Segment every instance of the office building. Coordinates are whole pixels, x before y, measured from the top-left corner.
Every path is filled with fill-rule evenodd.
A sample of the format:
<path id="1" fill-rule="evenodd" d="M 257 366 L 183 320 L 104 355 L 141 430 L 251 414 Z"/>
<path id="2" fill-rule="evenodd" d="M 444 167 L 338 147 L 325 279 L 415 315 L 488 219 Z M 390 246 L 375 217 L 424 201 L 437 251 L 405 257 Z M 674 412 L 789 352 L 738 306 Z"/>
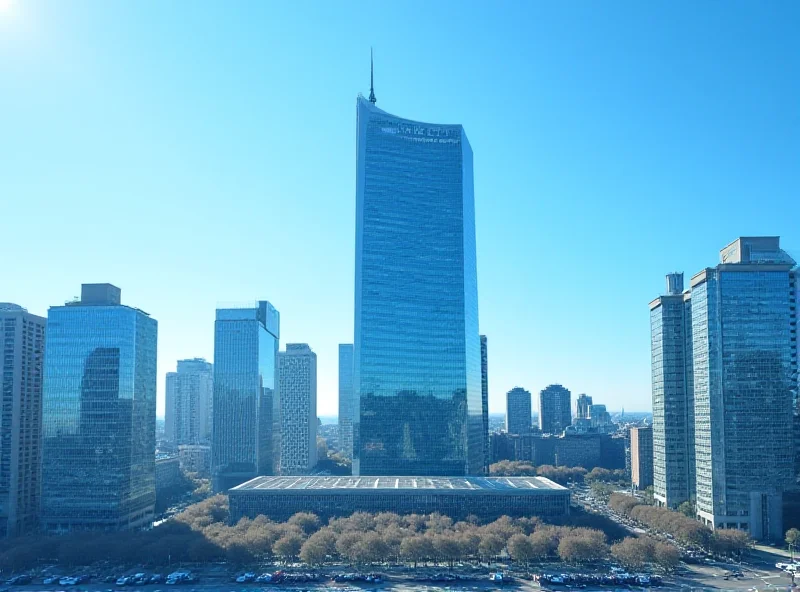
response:
<path id="1" fill-rule="evenodd" d="M 339 410 L 338 414 L 339 436 L 339 443 L 342 454 L 348 458 L 352 459 L 353 453 L 353 424 L 354 402 L 353 365 L 353 344 L 339 344 L 338 370 L 339 390 Z"/>
<path id="2" fill-rule="evenodd" d="M 593 404 L 589 406 L 589 416 L 591 429 L 601 432 L 612 432 L 616 429 L 616 425 L 612 421 L 610 413 L 606 410 L 606 405 L 602 404 Z"/>
<path id="3" fill-rule="evenodd" d="M 480 335 L 481 355 L 481 382 L 483 431 L 484 451 L 484 473 L 488 475 L 490 460 L 489 432 L 488 377 L 488 350 L 487 337 L 484 335 Z"/>
<path id="4" fill-rule="evenodd" d="M 561 385 L 555 384 L 547 387 L 540 392 L 539 403 L 539 426 L 542 433 L 547 434 L 561 434 L 571 423 L 571 395 L 570 391 Z"/>
<path id="5" fill-rule="evenodd" d="M 85 530 L 123 530 L 149 527 L 152 523 L 155 499 L 154 461 L 155 457 L 157 322 L 142 310 L 121 304 L 121 290 L 110 284 L 83 284 L 80 299 L 48 310 L 44 372 L 43 417 L 42 524 L 47 532 Z"/>
<path id="6" fill-rule="evenodd" d="M 155 458 L 155 476 L 156 498 L 160 500 L 174 488 L 180 484 L 182 480 L 182 475 L 180 461 L 179 457 L 175 455 L 163 455 Z"/>
<path id="7" fill-rule="evenodd" d="M 202 477 L 208 477 L 211 473 L 211 449 L 210 445 L 198 444 L 188 444 L 178 446 L 180 466 L 185 472 L 196 473 Z"/>
<path id="8" fill-rule="evenodd" d="M 42 440 L 42 428 L 41 423 L 43 371 L 46 319 L 29 313 L 22 307 L 9 303 L 0 303 L 0 342 L 3 348 L 2 369 L 0 376 L 0 434 L 0 538 L 21 536 L 37 530 L 40 507 Z"/>
<path id="9" fill-rule="evenodd" d="M 299 475 L 307 473 L 313 469 L 317 462 L 317 424 L 317 360 L 316 355 L 307 344 L 286 344 L 286 351 L 278 353 L 278 387 L 281 406 L 281 436 L 280 473 L 284 475 Z"/>
<path id="10" fill-rule="evenodd" d="M 578 395 L 576 402 L 576 419 L 590 419 L 589 409 L 592 405 L 592 397 L 585 394 Z"/>
<path id="11" fill-rule="evenodd" d="M 462 126 L 424 123 L 401 118 L 378 109 L 372 100 L 357 98 L 357 146 L 354 369 L 355 393 L 353 475 L 480 475 L 485 468 L 483 432 L 472 150 Z"/>
<path id="12" fill-rule="evenodd" d="M 651 427 L 635 427 L 630 429 L 631 478 L 633 486 L 642 491 L 653 484 L 653 431 Z"/>
<path id="13" fill-rule="evenodd" d="M 166 378 L 165 435 L 168 441 L 178 445 L 207 443 L 211 441 L 213 425 L 213 365 L 202 358 L 186 359 L 177 362 L 177 372 L 168 372 Z"/>
<path id="14" fill-rule="evenodd" d="M 215 491 L 223 491 L 260 475 L 271 475 L 277 470 L 280 450 L 280 405 L 276 392 L 276 360 L 279 344 L 279 313 L 268 301 L 258 301 L 255 306 L 243 308 L 221 308 L 216 311 L 215 334 L 212 457 L 212 478 Z"/>
<path id="15" fill-rule="evenodd" d="M 741 237 L 721 250 L 719 265 L 700 272 L 691 278 L 696 474 L 696 504 L 698 518 L 713 528 L 738 528 L 747 530 L 754 539 L 783 539 L 782 496 L 785 488 L 794 484 L 792 422 L 792 398 L 796 385 L 796 289 L 793 270 L 795 263 L 780 246 L 778 237 Z"/>
<path id="16" fill-rule="evenodd" d="M 507 392 L 506 399 L 506 431 L 510 434 L 526 434 L 530 433 L 532 424 L 531 393 L 523 388 L 516 387 Z"/>
<path id="17" fill-rule="evenodd" d="M 652 399 L 653 411 L 653 476 L 654 498 L 659 505 L 675 508 L 683 502 L 695 498 L 695 423 L 692 339 L 692 307 L 691 294 L 684 291 L 683 273 L 672 273 L 666 276 L 667 293 L 650 302 Z"/>
<path id="18" fill-rule="evenodd" d="M 324 520 L 339 516 L 348 516 L 356 512 L 411 514 L 439 513 L 457 520 L 463 520 L 473 514 L 485 523 L 503 516 L 561 518 L 569 515 L 570 493 L 568 489 L 542 477 L 466 478 L 436 478 L 397 476 L 385 477 L 260 477 L 229 491 L 231 523 L 235 523 L 244 517 L 254 518 L 261 515 L 277 521 L 285 521 L 297 512 L 312 512 Z"/>

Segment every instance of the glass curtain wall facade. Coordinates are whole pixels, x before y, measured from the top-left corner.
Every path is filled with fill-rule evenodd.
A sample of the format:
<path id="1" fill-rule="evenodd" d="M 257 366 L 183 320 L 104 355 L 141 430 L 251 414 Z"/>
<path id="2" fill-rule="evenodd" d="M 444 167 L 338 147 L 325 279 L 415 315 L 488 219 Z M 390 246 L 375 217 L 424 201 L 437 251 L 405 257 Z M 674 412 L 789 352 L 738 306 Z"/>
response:
<path id="1" fill-rule="evenodd" d="M 353 474 L 360 475 L 452 475 L 481 474 L 484 469 L 474 203 L 471 147 L 461 126 L 422 123 L 392 116 L 359 96 L 357 103 L 357 168 L 354 367 L 355 396 Z"/>
<path id="2" fill-rule="evenodd" d="M 88 298 L 92 285 L 84 286 L 81 301 L 51 308 L 48 313 L 44 375 L 43 422 L 42 519 L 44 530 L 51 532 L 79 530 L 121 530 L 151 526 L 156 498 L 154 481 L 156 390 L 157 322 L 140 310 L 119 304 L 119 291 L 116 287 L 116 299 L 105 300 Z"/>
<path id="3" fill-rule="evenodd" d="M 668 289 L 674 289 L 673 293 L 659 297 L 650 304 L 651 338 L 651 366 L 653 413 L 653 477 L 654 497 L 658 504 L 674 508 L 695 496 L 694 390 L 692 364 L 691 299 L 689 293 L 683 294 L 683 274 L 672 274 L 667 278 Z"/>
<path id="4" fill-rule="evenodd" d="M 483 434 L 484 446 L 484 472 L 488 474 L 491 455 L 490 453 L 489 434 L 488 373 L 488 348 L 487 337 L 484 335 L 480 335 L 481 355 L 481 381 Z"/>
<path id="5" fill-rule="evenodd" d="M 279 344 L 279 313 L 268 301 L 259 301 L 254 308 L 232 308 L 218 309 L 216 313 L 215 336 L 212 459 L 212 478 L 215 491 L 224 491 L 259 475 L 270 475 L 278 470 L 280 451 L 280 405 L 276 392 L 276 360 Z"/>
<path id="6" fill-rule="evenodd" d="M 353 372 L 353 344 L 339 344 L 338 370 L 339 390 L 339 409 L 338 418 L 340 447 L 343 454 L 348 458 L 352 459 L 353 451 L 353 399 L 354 395 Z"/>
<path id="7" fill-rule="evenodd" d="M 754 539 L 782 539 L 782 491 L 793 483 L 792 394 L 796 384 L 796 315 L 793 310 L 796 295 L 791 279 L 794 262 L 779 247 L 777 237 L 740 238 L 720 252 L 721 265 L 701 272 L 692 278 L 692 322 L 695 390 L 697 510 L 698 518 L 713 528 L 738 528 L 748 530 Z"/>

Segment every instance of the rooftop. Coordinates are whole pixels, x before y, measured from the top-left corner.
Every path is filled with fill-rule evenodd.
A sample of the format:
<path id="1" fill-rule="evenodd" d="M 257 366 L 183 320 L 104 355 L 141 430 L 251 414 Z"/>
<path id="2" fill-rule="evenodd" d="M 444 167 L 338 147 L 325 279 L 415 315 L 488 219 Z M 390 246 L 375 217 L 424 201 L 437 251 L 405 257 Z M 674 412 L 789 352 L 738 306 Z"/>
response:
<path id="1" fill-rule="evenodd" d="M 385 491 L 426 490 L 448 492 L 464 492 L 468 491 L 510 493 L 522 491 L 555 490 L 567 489 L 545 478 L 537 477 L 412 477 L 405 476 L 357 477 L 261 476 L 238 486 L 230 491 L 325 491 L 380 490 Z"/>

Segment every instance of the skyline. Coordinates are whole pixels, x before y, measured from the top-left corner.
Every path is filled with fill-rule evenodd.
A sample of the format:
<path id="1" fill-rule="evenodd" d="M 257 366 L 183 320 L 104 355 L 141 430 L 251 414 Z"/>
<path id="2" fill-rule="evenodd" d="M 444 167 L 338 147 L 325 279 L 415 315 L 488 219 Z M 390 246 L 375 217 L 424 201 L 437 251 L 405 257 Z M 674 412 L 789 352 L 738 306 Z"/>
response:
<path id="1" fill-rule="evenodd" d="M 319 355 L 319 415 L 336 414 L 338 343 L 353 343 L 353 262 L 355 227 L 354 96 L 369 91 L 369 45 L 375 46 L 375 88 L 379 108 L 416 120 L 463 124 L 474 150 L 480 333 L 489 336 L 490 412 L 503 411 L 506 391 L 518 385 L 535 394 L 554 382 L 616 409 L 651 409 L 648 302 L 663 293 L 664 275 L 675 270 L 690 276 L 717 263 L 714 253 L 739 236 L 779 235 L 790 254 L 800 255 L 797 155 L 800 151 L 799 83 L 789 75 L 800 66 L 800 40 L 790 37 L 800 11 L 788 2 L 758 8 L 742 4 L 715 11 L 709 6 L 645 7 L 628 2 L 605 8 L 510 5 L 500 16 L 483 7 L 456 16 L 459 27 L 438 27 L 454 15 L 455 3 L 420 8 L 418 27 L 396 27 L 380 7 L 319 7 L 306 19 L 296 7 L 250 4 L 222 8 L 206 2 L 192 6 L 59 4 L 18 1 L 0 15 L 0 111 L 11 115 L 0 156 L 8 166 L 0 183 L 0 194 L 13 196 L 7 215 L 22 222 L 4 230 L 3 250 L 25 245 L 24 256 L 9 260 L 1 297 L 41 316 L 71 297 L 81 283 L 110 282 L 124 290 L 123 304 L 144 309 L 159 322 L 158 415 L 163 416 L 165 377 L 179 359 L 203 357 L 212 362 L 214 309 L 229 301 L 270 300 L 282 314 L 282 343 L 305 342 Z M 335 56 L 325 54 L 334 39 L 342 48 Z"/>

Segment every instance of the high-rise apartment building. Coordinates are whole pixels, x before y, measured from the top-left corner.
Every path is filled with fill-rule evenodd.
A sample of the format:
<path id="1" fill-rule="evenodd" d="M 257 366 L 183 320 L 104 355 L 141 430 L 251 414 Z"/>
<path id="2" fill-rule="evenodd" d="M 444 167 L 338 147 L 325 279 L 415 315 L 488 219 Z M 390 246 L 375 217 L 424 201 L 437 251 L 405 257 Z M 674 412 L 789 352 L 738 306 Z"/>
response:
<path id="1" fill-rule="evenodd" d="M 697 518 L 714 528 L 745 528 L 754 539 L 783 539 L 782 496 L 784 489 L 794 483 L 792 424 L 792 396 L 797 384 L 796 307 L 795 262 L 780 246 L 778 237 L 742 237 L 720 250 L 720 265 L 702 271 L 691 278 L 692 330 L 694 377 Z"/>
<path id="2" fill-rule="evenodd" d="M 120 289 L 109 284 L 83 284 L 80 299 L 48 310 L 44 372 L 43 417 L 42 521 L 43 529 L 52 533 L 79 530 L 119 530 L 150 527 L 153 518 L 155 498 L 154 480 L 156 392 L 157 322 L 142 310 L 121 304 Z"/>
<path id="3" fill-rule="evenodd" d="M 527 434 L 531 432 L 532 422 L 532 412 L 531 393 L 523 388 L 519 387 L 515 387 L 506 393 L 506 429 L 507 433 L 521 435 Z"/>
<path id="4" fill-rule="evenodd" d="M 484 472 L 488 474 L 491 455 L 490 454 L 489 434 L 488 375 L 488 348 L 487 337 L 484 335 L 480 335 L 481 355 L 481 382 L 483 431 L 484 449 Z"/>
<path id="5" fill-rule="evenodd" d="M 338 356 L 339 406 L 338 418 L 340 447 L 343 454 L 348 458 L 352 459 L 353 451 L 353 421 L 354 405 L 353 360 L 353 344 L 340 344 Z"/>
<path id="6" fill-rule="evenodd" d="M 354 370 L 355 394 L 353 474 L 358 475 L 478 475 L 484 471 L 484 454 L 476 257 L 472 151 L 462 126 L 424 123 L 396 117 L 377 108 L 371 100 L 357 98 L 357 146 Z"/>
<path id="7" fill-rule="evenodd" d="M 213 365 L 202 358 L 195 358 L 177 361 L 177 372 L 167 372 L 166 379 L 165 434 L 168 441 L 181 445 L 210 443 L 213 429 Z"/>
<path id="8" fill-rule="evenodd" d="M 281 439 L 280 472 L 284 475 L 299 475 L 307 473 L 317 464 L 317 448 L 316 444 L 317 432 L 317 360 L 316 355 L 307 344 L 286 344 L 286 351 L 278 353 L 278 385 L 281 408 Z"/>
<path id="9" fill-rule="evenodd" d="M 40 508 L 42 427 L 41 422 L 44 349 L 45 343 L 45 319 L 29 313 L 22 307 L 9 303 L 0 303 L 0 343 L 3 347 L 2 370 L 0 377 L 0 477 L 0 537 L 14 537 L 30 533 L 37 529 Z"/>
<path id="10" fill-rule="evenodd" d="M 650 302 L 652 395 L 653 415 L 653 475 L 654 497 L 658 504 L 674 508 L 695 496 L 695 424 L 692 332 L 692 307 L 691 294 L 684 291 L 683 273 L 667 274 L 667 293 Z"/>
<path id="11" fill-rule="evenodd" d="M 630 429 L 630 443 L 631 471 L 632 483 L 638 490 L 643 490 L 652 485 L 653 485 L 653 431 L 651 427 L 635 427 Z"/>
<path id="12" fill-rule="evenodd" d="M 566 388 L 561 385 L 555 384 L 547 387 L 540 392 L 539 401 L 539 427 L 543 434 L 560 434 L 572 423 L 571 412 L 571 392 Z"/>
<path id="13" fill-rule="evenodd" d="M 224 491 L 260 475 L 271 475 L 277 470 L 280 451 L 280 404 L 276 392 L 276 360 L 279 344 L 279 313 L 268 301 L 258 301 L 254 307 L 217 309 L 215 322 L 212 463 L 213 486 L 216 491 Z"/>
<path id="14" fill-rule="evenodd" d="M 578 395 L 576 402 L 576 419 L 590 419 L 589 410 L 592 405 L 592 397 L 585 394 Z"/>

